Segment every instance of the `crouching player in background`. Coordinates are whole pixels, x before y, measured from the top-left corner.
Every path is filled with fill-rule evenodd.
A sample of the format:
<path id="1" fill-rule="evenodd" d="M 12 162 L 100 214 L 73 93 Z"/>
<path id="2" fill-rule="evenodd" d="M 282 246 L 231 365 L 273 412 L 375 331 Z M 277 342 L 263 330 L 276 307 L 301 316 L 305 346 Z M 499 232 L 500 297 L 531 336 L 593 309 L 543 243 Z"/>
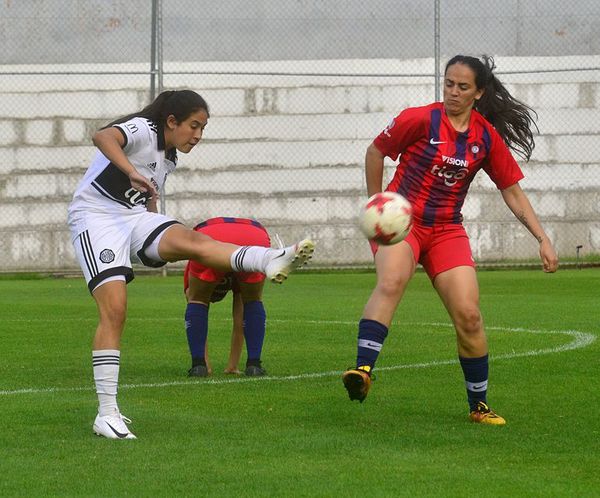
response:
<path id="1" fill-rule="evenodd" d="M 215 303 L 223 300 L 228 293 L 232 290 L 232 324 L 231 341 L 229 357 L 223 373 L 236 375 L 243 373 L 238 369 L 244 343 L 243 310 L 243 303 L 239 285 L 233 273 L 228 273 L 218 284 L 215 288 L 210 298 L 210 304 Z M 203 366 L 192 367 L 189 372 L 189 376 L 201 376 L 212 375 L 213 371 L 208 352 L 208 340 L 205 346 L 205 352 L 204 357 L 206 365 L 206 373 Z M 187 300 L 188 296 L 188 272 L 186 271 L 184 278 L 184 290 Z M 196 336 L 188 337 L 190 341 L 194 341 Z M 190 344 L 190 354 L 193 348 Z"/>
<path id="2" fill-rule="evenodd" d="M 208 318 L 210 303 L 222 300 L 229 290 L 233 290 L 233 327 L 231 351 L 228 364 L 225 373 L 236 373 L 243 341 L 245 338 L 247 353 L 245 376 L 261 376 L 267 373 L 261 363 L 261 356 L 266 324 L 266 315 L 262 300 L 265 274 L 257 272 L 224 272 L 207 267 L 196 261 L 190 259 L 184 273 L 184 289 L 188 303 L 186 308 L 185 322 L 188 344 L 193 364 L 187 374 L 192 377 L 207 377 L 212 371 L 207 355 Z M 270 238 L 264 227 L 257 221 L 248 219 L 223 217 L 209 219 L 197 225 L 194 229 L 218 241 L 248 245 L 270 247 Z M 239 332 L 243 329 L 243 337 Z"/>

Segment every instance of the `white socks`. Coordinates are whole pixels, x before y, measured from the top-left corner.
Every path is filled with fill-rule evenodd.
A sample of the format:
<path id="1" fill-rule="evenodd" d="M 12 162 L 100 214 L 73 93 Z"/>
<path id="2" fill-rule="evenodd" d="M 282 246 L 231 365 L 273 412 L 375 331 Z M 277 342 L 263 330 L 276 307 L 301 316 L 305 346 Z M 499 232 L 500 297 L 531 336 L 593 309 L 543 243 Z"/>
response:
<path id="1" fill-rule="evenodd" d="M 116 400 L 118 384 L 120 357 L 120 350 L 92 350 L 94 379 L 99 402 L 99 408 L 98 412 L 100 416 L 104 416 L 119 413 L 118 405 Z"/>
<path id="2" fill-rule="evenodd" d="M 242 246 L 233 253 L 231 257 L 231 265 L 234 272 L 264 272 L 267 264 L 272 259 L 268 256 L 272 249 L 266 247 L 256 246 Z"/>

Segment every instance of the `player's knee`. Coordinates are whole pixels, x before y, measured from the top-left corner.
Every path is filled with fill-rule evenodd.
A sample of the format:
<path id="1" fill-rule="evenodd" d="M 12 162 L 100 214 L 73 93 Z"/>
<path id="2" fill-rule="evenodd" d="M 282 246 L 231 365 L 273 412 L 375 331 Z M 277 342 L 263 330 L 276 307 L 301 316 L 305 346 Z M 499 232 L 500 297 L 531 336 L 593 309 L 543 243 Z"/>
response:
<path id="1" fill-rule="evenodd" d="M 186 233 L 186 238 L 184 242 L 188 251 L 192 252 L 197 260 L 204 260 L 214 249 L 215 240 L 201 233 L 191 230 Z"/>
<path id="2" fill-rule="evenodd" d="M 482 329 L 482 317 L 479 309 L 475 306 L 469 306 L 458 311 L 455 315 L 455 326 L 463 333 L 470 336 L 480 333 Z"/>
<path id="3" fill-rule="evenodd" d="M 127 307 L 126 303 L 117 299 L 102 303 L 99 314 L 100 314 L 100 324 L 113 330 L 122 330 L 125 324 Z"/>
<path id="4" fill-rule="evenodd" d="M 381 294 L 388 298 L 394 298 L 399 299 L 401 296 L 409 280 L 399 277 L 395 277 L 387 276 L 380 279 L 377 283 L 377 291 Z"/>
<path id="5" fill-rule="evenodd" d="M 176 225 L 172 229 L 168 230 L 159 243 L 159 253 L 161 258 L 169 262 L 174 262 L 183 259 L 190 259 L 203 260 L 210 252 L 211 243 L 213 239 L 193 230 L 185 228 L 180 225 Z"/>

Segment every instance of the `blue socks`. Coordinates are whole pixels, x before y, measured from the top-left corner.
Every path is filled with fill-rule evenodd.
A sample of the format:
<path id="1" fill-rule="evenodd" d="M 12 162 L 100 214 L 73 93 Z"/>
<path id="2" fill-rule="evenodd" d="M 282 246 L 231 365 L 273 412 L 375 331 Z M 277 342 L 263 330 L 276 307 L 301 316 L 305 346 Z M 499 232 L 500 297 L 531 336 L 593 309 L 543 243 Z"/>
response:
<path id="1" fill-rule="evenodd" d="M 357 367 L 371 373 L 377 360 L 388 332 L 388 328 L 381 323 L 374 320 L 366 319 L 361 319 L 359 325 L 357 355 Z M 479 401 L 486 402 L 489 366 L 488 355 L 477 358 L 458 357 L 463 371 L 467 393 L 468 400 L 471 411 L 475 410 Z"/>
<path id="2" fill-rule="evenodd" d="M 366 319 L 360 319 L 359 325 L 357 355 L 357 367 L 369 367 L 363 369 L 369 372 L 372 370 L 382 348 L 385 339 L 388 333 L 388 328 L 384 325 L 374 320 Z"/>
<path id="3" fill-rule="evenodd" d="M 188 303 L 185 314 L 185 324 L 189 349 L 192 357 L 192 367 L 199 365 L 206 365 L 205 360 L 205 349 L 208 331 L 208 306 L 204 304 L 194 303 Z"/>
<path id="4" fill-rule="evenodd" d="M 185 321 L 186 331 L 189 349 L 192 359 L 192 367 L 199 365 L 205 365 L 205 350 L 208 332 L 208 306 L 197 303 L 188 303 L 185 314 Z M 253 364 L 259 364 L 265 335 L 266 323 L 266 313 L 262 301 L 253 301 L 244 303 L 243 319 L 244 321 L 244 334 L 247 350 L 247 361 Z"/>
<path id="5" fill-rule="evenodd" d="M 486 402 L 487 389 L 488 383 L 488 372 L 489 368 L 488 355 L 477 358 L 467 358 L 458 356 L 463 371 L 467 393 L 468 400 L 471 412 L 475 409 L 479 401 Z"/>
<path id="6" fill-rule="evenodd" d="M 256 364 L 260 362 L 261 354 L 265 335 L 266 321 L 266 313 L 262 301 L 252 301 L 244 303 L 243 318 L 244 323 L 243 328 L 247 351 L 247 364 Z"/>

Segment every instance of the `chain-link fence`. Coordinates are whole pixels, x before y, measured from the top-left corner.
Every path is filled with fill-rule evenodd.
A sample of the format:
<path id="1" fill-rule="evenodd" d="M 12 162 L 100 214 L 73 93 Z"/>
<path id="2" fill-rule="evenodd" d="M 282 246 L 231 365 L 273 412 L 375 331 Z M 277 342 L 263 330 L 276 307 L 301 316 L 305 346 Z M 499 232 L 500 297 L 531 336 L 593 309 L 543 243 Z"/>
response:
<path id="1" fill-rule="evenodd" d="M 538 2 L 449 1 L 265 0 L 255 2 L 178 0 L 4 2 L 0 7 L 0 78 L 0 271 L 66 271 L 78 269 L 66 224 L 66 207 L 93 154 L 90 138 L 94 130 L 115 118 L 142 108 L 161 89 L 191 88 L 206 97 L 212 112 L 202 143 L 189 155 L 180 155 L 178 170 L 168 179 L 162 210 L 189 225 L 211 216 L 253 216 L 288 242 L 309 234 L 319 243 L 314 264 L 334 267 L 372 264 L 370 250 L 355 226 L 359 203 L 365 198 L 364 155 L 368 144 L 402 108 L 430 103 L 439 96 L 439 72 L 448 58 L 458 53 L 494 55 L 498 74 L 513 95 L 537 110 L 539 133 L 530 163 L 521 163 L 526 177 L 522 184 L 563 259 L 600 254 L 600 149 L 597 114 L 600 97 L 600 6 L 590 0 L 575 3 L 567 9 L 557 0 Z M 520 262 L 537 257 L 537 243 L 511 215 L 485 173 L 478 174 L 463 209 L 475 256 L 481 262 L 506 261 Z M 385 163 L 388 179 L 395 164 Z"/>

